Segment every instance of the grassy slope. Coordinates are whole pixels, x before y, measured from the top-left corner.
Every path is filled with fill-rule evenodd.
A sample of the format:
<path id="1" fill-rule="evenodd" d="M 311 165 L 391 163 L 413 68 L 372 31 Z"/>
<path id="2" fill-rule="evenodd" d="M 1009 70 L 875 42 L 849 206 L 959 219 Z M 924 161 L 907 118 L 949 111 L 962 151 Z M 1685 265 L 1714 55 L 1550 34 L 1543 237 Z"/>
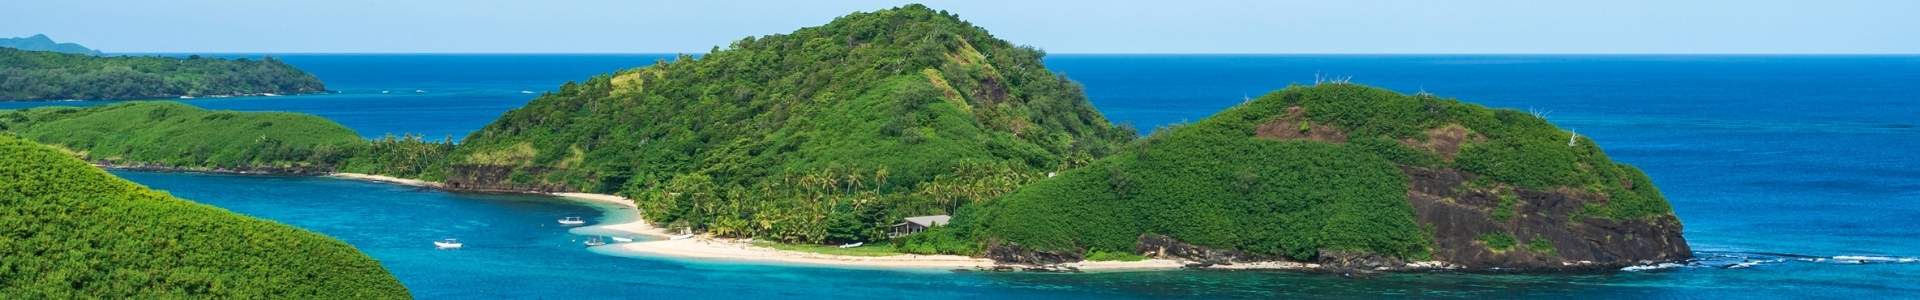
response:
<path id="1" fill-rule="evenodd" d="M 19 110 L 0 115 L 0 128 L 38 142 L 57 146 L 83 153 L 86 159 L 128 163 L 157 164 L 174 167 L 241 168 L 269 167 L 284 168 L 314 167 L 335 160 L 351 147 L 364 142 L 355 132 L 329 120 L 312 115 L 288 113 L 212 111 L 174 102 L 130 102 L 89 108 L 50 107 Z"/>
<path id="2" fill-rule="evenodd" d="M 1479 185 L 1505 185 L 1529 189 L 1570 188 L 1608 196 L 1609 202 L 1587 207 L 1585 214 L 1608 218 L 1646 218 L 1671 214 L 1669 205 L 1644 175 L 1632 167 L 1610 161 L 1591 140 L 1581 139 L 1574 148 L 1567 145 L 1569 134 L 1538 118 L 1510 110 L 1496 110 L 1448 99 L 1398 94 L 1390 91 L 1348 84 L 1330 84 L 1311 87 L 1291 87 L 1229 109 L 1195 124 L 1163 130 L 1114 156 L 1054 178 L 1031 184 L 954 221 L 965 229 L 931 235 L 974 234 L 973 242 L 1010 242 L 1043 251 L 1069 252 L 1104 251 L 1131 252 L 1139 234 L 1162 233 L 1198 245 L 1309 259 L 1319 250 L 1356 250 L 1417 259 L 1429 254 L 1430 237 L 1417 225 L 1406 198 L 1407 180 L 1398 167 L 1456 168 L 1481 175 Z M 1285 115 L 1294 106 L 1304 107 L 1306 125 L 1334 126 L 1349 136 L 1346 143 L 1254 138 L 1257 127 Z M 1457 124 L 1485 140 L 1467 142 L 1453 161 L 1401 142 L 1426 142 L 1426 130 Z"/>
<path id="3" fill-rule="evenodd" d="M 407 298 L 406 289 L 372 259 L 337 240 L 289 226 L 235 214 L 220 209 L 175 198 L 128 182 L 54 149 L 0 133 L 0 204 L 0 267 L 0 295 L 30 298 L 315 298 L 370 299 Z"/>

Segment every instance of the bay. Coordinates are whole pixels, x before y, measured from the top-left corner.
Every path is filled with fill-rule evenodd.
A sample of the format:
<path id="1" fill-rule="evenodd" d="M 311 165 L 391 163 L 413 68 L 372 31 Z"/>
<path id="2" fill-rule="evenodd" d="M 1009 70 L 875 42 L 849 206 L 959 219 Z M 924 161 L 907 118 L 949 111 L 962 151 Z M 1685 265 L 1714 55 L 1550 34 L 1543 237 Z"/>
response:
<path id="1" fill-rule="evenodd" d="M 194 200 L 340 237 L 379 259 L 422 299 L 479 296 L 502 298 L 616 297 L 815 298 L 1262 298 L 1295 296 L 1422 297 L 1838 298 L 1920 294 L 1920 191 L 1920 84 L 1920 56 L 1189 55 L 1051 55 L 1048 66 L 1084 84 L 1091 101 L 1110 119 L 1148 130 L 1195 119 L 1287 85 L 1342 78 L 1410 93 L 1424 91 L 1490 106 L 1541 112 L 1553 123 L 1594 139 L 1617 160 L 1643 168 L 1672 202 L 1701 261 L 1690 266 L 1645 271 L 1566 275 L 1400 274 L 1358 280 L 1323 274 L 1185 271 L 1099 274 L 1000 274 L 858 270 L 602 256 L 576 247 L 579 236 L 546 225 L 561 215 L 597 216 L 593 206 L 534 196 L 459 194 L 322 178 L 259 177 L 172 173 L 117 172 L 125 177 Z M 306 96 L 194 99 L 186 102 L 215 109 L 308 112 L 334 119 L 369 137 L 410 132 L 457 139 L 562 82 L 673 58 L 669 55 L 478 55 L 292 54 L 276 56 L 316 74 L 338 93 Z M 476 248 L 446 253 L 422 245 L 455 234 Z M 0 103 L 0 109 L 55 105 L 99 105 L 108 101 Z"/>

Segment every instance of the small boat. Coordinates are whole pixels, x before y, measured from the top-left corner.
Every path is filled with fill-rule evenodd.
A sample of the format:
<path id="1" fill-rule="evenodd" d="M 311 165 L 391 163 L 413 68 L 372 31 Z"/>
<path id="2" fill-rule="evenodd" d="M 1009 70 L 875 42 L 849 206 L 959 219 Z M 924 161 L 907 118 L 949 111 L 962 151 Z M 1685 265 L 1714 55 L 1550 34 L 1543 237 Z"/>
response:
<path id="1" fill-rule="evenodd" d="M 556 221 L 560 224 L 565 225 L 582 225 L 586 223 L 579 217 L 564 217 Z"/>
<path id="2" fill-rule="evenodd" d="M 191 96 L 187 96 L 183 95 L 184 96 L 179 96 L 178 99 L 193 99 L 196 97 Z"/>
<path id="3" fill-rule="evenodd" d="M 635 240 L 631 238 L 621 237 L 611 237 L 609 238 L 615 242 L 623 243 L 632 242 Z"/>
<path id="4" fill-rule="evenodd" d="M 382 92 L 381 90 L 381 94 L 388 94 L 391 92 L 387 90 L 383 90 Z"/>
<path id="5" fill-rule="evenodd" d="M 463 244 L 455 239 L 450 238 L 439 241 L 435 241 L 434 244 L 438 249 L 459 249 L 463 247 Z"/>
<path id="6" fill-rule="evenodd" d="M 522 94 L 534 94 L 534 92 L 526 90 L 523 90 L 519 92 Z"/>
<path id="7" fill-rule="evenodd" d="M 588 247 L 590 247 L 606 245 L 607 243 L 602 240 L 598 236 L 588 239 L 584 244 Z"/>
<path id="8" fill-rule="evenodd" d="M 838 246 L 838 247 L 843 249 L 848 248 L 853 248 L 860 247 L 864 245 L 864 242 L 858 242 L 856 243 L 846 244 Z"/>
<path id="9" fill-rule="evenodd" d="M 680 240 L 692 238 L 695 234 L 687 233 L 689 234 L 685 234 L 670 236 L 669 240 Z"/>
<path id="10" fill-rule="evenodd" d="M 413 92 L 418 93 L 426 93 L 426 91 L 424 90 L 416 90 Z"/>
<path id="11" fill-rule="evenodd" d="M 263 93 L 260 95 L 268 97 L 276 97 L 280 96 L 280 95 L 273 93 Z"/>

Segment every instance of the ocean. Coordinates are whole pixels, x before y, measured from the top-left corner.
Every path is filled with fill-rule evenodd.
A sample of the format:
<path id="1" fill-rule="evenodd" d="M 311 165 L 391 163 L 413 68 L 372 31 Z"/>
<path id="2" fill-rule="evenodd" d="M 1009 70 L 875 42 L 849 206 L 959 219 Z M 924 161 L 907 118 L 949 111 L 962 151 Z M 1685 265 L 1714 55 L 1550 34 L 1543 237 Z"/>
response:
<path id="1" fill-rule="evenodd" d="M 601 207 L 537 196 L 452 193 L 338 179 L 115 171 L 123 177 L 200 202 L 325 233 L 343 239 L 378 259 L 420 298 L 531 298 L 608 297 L 957 299 L 994 298 L 1388 298 L 1392 297 L 1533 298 L 1920 298 L 1920 157 L 1920 56 L 1239 55 L 1054 55 L 1046 60 L 1050 68 L 1082 83 L 1094 105 L 1112 120 L 1147 130 L 1193 120 L 1289 84 L 1310 84 L 1317 78 L 1341 78 L 1409 93 L 1423 91 L 1489 106 L 1544 113 L 1551 122 L 1594 139 L 1615 159 L 1644 169 L 1671 202 L 1700 261 L 1683 266 L 1588 274 L 1497 274 L 1419 273 L 1352 279 L 1332 275 L 1249 271 L 1175 271 L 1090 274 L 1022 274 L 838 269 L 602 255 L 577 247 L 580 237 L 551 224 L 560 216 L 599 217 Z M 407 133 L 458 139 L 546 90 L 600 73 L 646 65 L 673 55 L 530 55 L 292 54 L 275 56 L 318 75 L 337 94 L 188 100 L 191 104 L 218 109 L 307 112 L 334 119 L 368 137 Z M 449 236 L 468 241 L 468 249 L 436 252 L 427 242 Z M 0 109 L 55 105 L 99 105 L 107 101 L 0 103 Z"/>

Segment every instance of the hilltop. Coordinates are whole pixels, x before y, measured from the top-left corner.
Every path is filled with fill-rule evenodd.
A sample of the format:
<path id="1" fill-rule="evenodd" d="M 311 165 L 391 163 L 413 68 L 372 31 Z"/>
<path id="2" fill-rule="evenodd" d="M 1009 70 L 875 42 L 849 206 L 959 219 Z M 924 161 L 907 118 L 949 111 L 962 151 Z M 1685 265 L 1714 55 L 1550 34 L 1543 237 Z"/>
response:
<path id="1" fill-rule="evenodd" d="M 6 134 L 0 134 L 0 226 L 7 236 L 0 241 L 0 295 L 24 298 L 271 298 L 396 299 L 407 298 L 407 290 L 377 262 L 343 242 L 319 234 L 187 201 L 120 179 L 56 149 L 28 142 Z"/>
<path id="2" fill-rule="evenodd" d="M 1071 169 L 1111 152 L 1114 147 L 1135 137 L 1132 130 L 1113 126 L 1092 107 L 1077 84 L 1045 69 L 1038 49 L 1014 46 L 949 13 L 913 5 L 840 17 L 827 24 L 782 34 L 745 38 L 696 58 L 689 56 L 570 83 L 508 113 L 466 138 L 450 159 L 446 180 L 449 187 L 480 190 L 617 192 L 635 199 L 653 221 L 678 227 L 690 227 L 723 236 L 755 236 L 791 242 L 858 241 L 881 238 L 884 227 L 900 216 L 949 213 L 961 205 L 990 197 L 1047 172 Z"/>
<path id="3" fill-rule="evenodd" d="M 75 99 L 115 99 L 160 98 L 268 94 L 297 94 L 325 92 L 325 85 L 314 76 L 272 57 L 257 60 L 204 58 L 196 55 L 183 58 L 152 56 L 116 56 L 112 57 L 0 48 L 0 101 Z"/>
<path id="4" fill-rule="evenodd" d="M 57 43 L 47 36 L 43 34 L 36 34 L 30 37 L 12 38 L 0 38 L 0 47 L 32 51 L 46 51 L 63 53 L 93 55 L 102 55 L 100 51 L 88 48 L 75 43 Z"/>
<path id="5" fill-rule="evenodd" d="M 1267 261 L 1313 262 L 1339 268 L 1398 268 L 1409 262 L 1436 260 L 1466 268 L 1547 269 L 1613 268 L 1649 262 L 1682 260 L 1691 256 L 1671 208 L 1650 179 L 1636 168 L 1611 161 L 1593 141 L 1558 128 L 1533 115 L 1425 95 L 1406 95 L 1348 83 L 1287 87 L 1192 124 L 1165 129 L 1087 167 L 1034 183 L 957 216 L 951 228 L 915 237 L 906 244 L 952 248 L 981 247 L 986 255 L 1002 262 L 1059 263 L 1112 254 L 1174 258 L 1221 264 Z"/>

